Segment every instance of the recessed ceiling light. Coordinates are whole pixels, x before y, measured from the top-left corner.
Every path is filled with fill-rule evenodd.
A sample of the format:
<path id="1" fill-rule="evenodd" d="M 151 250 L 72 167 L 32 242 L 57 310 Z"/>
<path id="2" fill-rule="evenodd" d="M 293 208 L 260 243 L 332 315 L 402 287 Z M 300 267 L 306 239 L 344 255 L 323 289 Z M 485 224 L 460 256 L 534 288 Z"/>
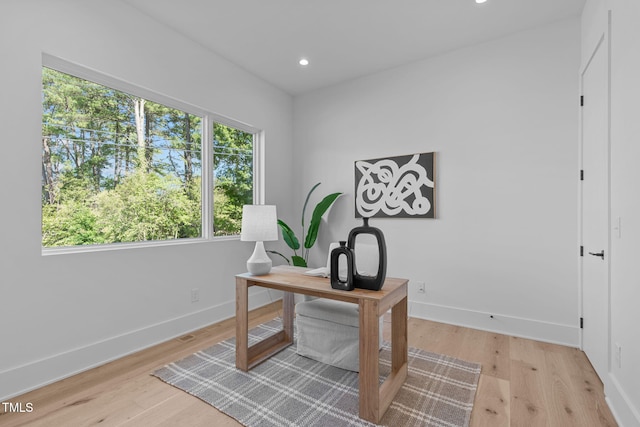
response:
<path id="1" fill-rule="evenodd" d="M 486 2 L 488 0 L 475 0 L 477 4 L 481 4 Z"/>
<path id="2" fill-rule="evenodd" d="M 304 66 L 310 65 L 309 64 L 309 63 L 308 59 L 305 58 L 301 58 L 299 61 L 299 65 Z"/>

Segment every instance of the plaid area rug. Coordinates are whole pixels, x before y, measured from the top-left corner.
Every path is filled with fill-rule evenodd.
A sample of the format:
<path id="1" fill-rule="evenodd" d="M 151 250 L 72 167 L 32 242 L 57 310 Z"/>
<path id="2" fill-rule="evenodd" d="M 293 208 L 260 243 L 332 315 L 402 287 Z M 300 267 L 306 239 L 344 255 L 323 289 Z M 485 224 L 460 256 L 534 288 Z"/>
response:
<path id="1" fill-rule="evenodd" d="M 295 343 L 246 373 L 235 368 L 235 338 L 222 342 L 157 370 L 153 375 L 170 384 L 208 403 L 247 427 L 293 426 L 371 426 L 376 425 L 358 418 L 358 374 L 320 363 L 297 354 Z M 407 380 L 380 422 L 385 426 L 439 426 L 443 427 L 468 426 L 481 368 L 478 364 L 409 347 L 409 367 Z M 249 334 L 250 344 L 281 330 L 281 320 L 275 319 L 251 330 Z M 381 383 L 390 370 L 390 344 L 385 342 L 380 355 Z"/>

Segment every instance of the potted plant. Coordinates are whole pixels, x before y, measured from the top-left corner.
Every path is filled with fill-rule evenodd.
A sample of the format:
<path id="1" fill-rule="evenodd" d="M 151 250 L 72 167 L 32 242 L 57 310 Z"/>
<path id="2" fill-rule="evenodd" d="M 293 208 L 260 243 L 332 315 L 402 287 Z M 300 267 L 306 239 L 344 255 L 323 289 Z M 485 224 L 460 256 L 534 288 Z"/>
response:
<path id="1" fill-rule="evenodd" d="M 290 259 L 276 251 L 268 251 L 284 258 L 288 264 L 296 266 L 307 267 L 309 251 L 315 243 L 317 238 L 320 224 L 323 216 L 341 194 L 340 192 L 330 194 L 324 197 L 315 207 L 310 221 L 307 227 L 305 224 L 305 211 L 311 195 L 321 183 L 317 183 L 311 189 L 307 195 L 303 208 L 301 221 L 303 242 L 302 246 L 294 231 L 285 222 L 280 219 L 276 222 L 282 231 L 283 238 L 285 242 L 294 252 Z"/>

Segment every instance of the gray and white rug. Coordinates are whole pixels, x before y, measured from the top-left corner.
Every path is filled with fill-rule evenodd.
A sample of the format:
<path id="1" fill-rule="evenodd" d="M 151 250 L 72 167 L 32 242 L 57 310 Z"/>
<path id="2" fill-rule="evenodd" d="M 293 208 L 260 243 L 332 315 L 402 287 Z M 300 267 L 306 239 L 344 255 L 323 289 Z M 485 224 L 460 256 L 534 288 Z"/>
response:
<path id="1" fill-rule="evenodd" d="M 293 426 L 374 426 L 358 417 L 358 374 L 320 363 L 297 354 L 294 344 L 246 373 L 235 368 L 235 339 L 229 339 L 157 370 L 153 375 L 170 384 L 208 403 L 247 427 Z M 409 376 L 381 421 L 382 426 L 439 426 L 443 427 L 468 426 L 481 369 L 481 365 L 409 347 Z M 281 320 L 275 319 L 250 330 L 250 344 L 281 330 Z M 390 344 L 385 342 L 380 355 L 381 383 L 390 370 Z"/>

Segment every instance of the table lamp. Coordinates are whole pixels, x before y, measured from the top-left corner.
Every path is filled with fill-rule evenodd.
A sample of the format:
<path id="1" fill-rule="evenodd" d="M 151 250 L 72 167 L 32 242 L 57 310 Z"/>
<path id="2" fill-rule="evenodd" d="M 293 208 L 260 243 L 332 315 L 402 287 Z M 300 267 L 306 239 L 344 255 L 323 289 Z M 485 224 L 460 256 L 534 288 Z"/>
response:
<path id="1" fill-rule="evenodd" d="M 270 272 L 272 265 L 272 261 L 268 256 L 264 248 L 263 242 L 278 240 L 277 218 L 276 205 L 244 205 L 242 219 L 241 241 L 252 241 L 256 242 L 255 248 L 253 253 L 247 262 L 247 268 L 250 273 L 254 275 L 264 275 Z"/>

